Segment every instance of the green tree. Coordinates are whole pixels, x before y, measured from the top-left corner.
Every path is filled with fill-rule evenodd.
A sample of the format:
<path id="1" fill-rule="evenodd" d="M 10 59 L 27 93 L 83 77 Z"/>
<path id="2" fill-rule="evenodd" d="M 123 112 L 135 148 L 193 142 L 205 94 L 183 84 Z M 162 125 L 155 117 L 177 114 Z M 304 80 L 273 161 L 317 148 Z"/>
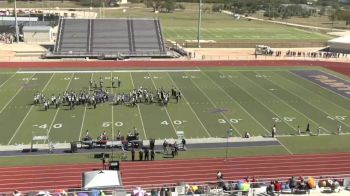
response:
<path id="1" fill-rule="evenodd" d="M 164 7 L 165 8 L 167 12 L 173 12 L 175 9 L 175 0 L 165 0 Z"/>

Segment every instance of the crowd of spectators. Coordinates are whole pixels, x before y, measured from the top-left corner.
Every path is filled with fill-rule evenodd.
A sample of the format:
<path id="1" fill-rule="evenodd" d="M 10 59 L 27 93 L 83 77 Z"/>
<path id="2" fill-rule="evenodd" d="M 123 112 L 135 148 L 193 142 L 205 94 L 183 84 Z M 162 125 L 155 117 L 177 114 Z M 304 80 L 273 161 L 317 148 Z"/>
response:
<path id="1" fill-rule="evenodd" d="M 286 52 L 286 56 L 289 57 L 299 57 L 320 58 L 334 58 L 347 57 L 347 54 L 343 53 L 331 52 L 317 51 L 319 52 L 309 52 L 295 51 L 289 50 Z"/>
<path id="2" fill-rule="evenodd" d="M 14 41 L 14 35 L 11 33 L 1 33 L 0 36 L 0 42 L 7 44 L 12 44 Z"/>
<path id="3" fill-rule="evenodd" d="M 311 52 L 299 51 L 289 50 L 285 52 L 285 56 L 288 57 L 294 57 L 313 58 L 334 58 L 347 57 L 347 54 L 343 53 L 331 52 L 323 51 Z M 282 56 L 282 51 L 278 50 L 279 51 L 274 51 L 267 54 L 264 55 L 270 56 L 274 56 L 278 57 Z"/>

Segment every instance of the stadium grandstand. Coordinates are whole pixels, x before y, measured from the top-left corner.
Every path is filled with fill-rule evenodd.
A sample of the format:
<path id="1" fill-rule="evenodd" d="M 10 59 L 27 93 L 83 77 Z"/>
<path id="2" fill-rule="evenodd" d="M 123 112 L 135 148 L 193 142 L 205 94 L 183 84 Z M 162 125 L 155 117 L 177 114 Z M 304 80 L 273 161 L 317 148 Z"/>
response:
<path id="1" fill-rule="evenodd" d="M 160 22 L 158 19 L 133 19 L 60 19 L 58 33 L 54 50 L 46 55 L 47 58 L 82 57 L 105 59 L 121 59 L 133 57 L 169 57 L 165 45 Z"/>

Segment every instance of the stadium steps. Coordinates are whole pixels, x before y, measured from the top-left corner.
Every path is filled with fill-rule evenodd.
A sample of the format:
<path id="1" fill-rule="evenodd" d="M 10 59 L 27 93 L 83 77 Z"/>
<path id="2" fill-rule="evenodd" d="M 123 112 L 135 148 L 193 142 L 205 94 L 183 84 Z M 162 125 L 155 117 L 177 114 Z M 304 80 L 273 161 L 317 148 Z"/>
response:
<path id="1" fill-rule="evenodd" d="M 159 46 L 159 48 L 162 53 L 166 53 L 164 41 L 162 32 L 160 23 L 159 19 L 155 20 L 154 20 L 157 32 L 157 38 Z"/>
<path id="2" fill-rule="evenodd" d="M 92 51 L 93 35 L 93 22 L 90 18 L 88 21 L 87 41 L 87 52 L 89 53 L 94 51 Z"/>
<path id="3" fill-rule="evenodd" d="M 132 19 L 128 19 L 127 25 L 128 24 L 129 39 L 129 43 L 130 53 L 135 53 L 135 39 L 134 34 L 133 21 Z"/>
<path id="4" fill-rule="evenodd" d="M 56 38 L 56 42 L 59 43 L 55 45 L 55 46 L 54 52 L 58 52 L 56 53 L 60 52 L 61 45 L 62 39 L 62 37 L 64 29 L 65 20 L 62 18 L 60 18 L 59 22 L 58 33 Z"/>

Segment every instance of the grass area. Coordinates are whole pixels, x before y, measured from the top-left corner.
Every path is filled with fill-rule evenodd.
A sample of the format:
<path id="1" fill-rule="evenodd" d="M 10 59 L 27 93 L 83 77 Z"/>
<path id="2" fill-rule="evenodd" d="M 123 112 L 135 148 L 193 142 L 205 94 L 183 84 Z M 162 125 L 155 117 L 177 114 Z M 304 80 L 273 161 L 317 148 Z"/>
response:
<path id="1" fill-rule="evenodd" d="M 0 167 L 13 166 L 45 165 L 69 164 L 90 163 L 101 163 L 101 160 L 93 158 L 93 154 L 66 154 L 62 155 L 46 155 L 36 156 L 4 157 L 0 157 Z M 228 157 L 256 156 L 273 155 L 280 155 L 287 154 L 286 150 L 282 147 L 251 147 L 247 148 L 228 148 Z M 178 156 L 175 157 L 175 159 L 191 159 L 206 158 L 210 157 L 223 158 L 226 156 L 226 149 L 208 149 L 204 150 L 196 150 L 180 151 Z M 162 154 L 156 154 L 155 160 L 168 160 L 173 158 L 164 158 Z M 128 157 L 127 160 L 131 161 L 131 153 L 127 153 Z M 120 153 L 115 153 L 116 158 Z"/>
<path id="2" fill-rule="evenodd" d="M 49 1 L 17 1 L 17 7 L 18 9 L 25 8 L 43 8 L 47 9 L 59 7 L 60 8 L 77 8 L 82 6 L 73 1 L 68 1 L 66 0 L 62 2 L 58 0 L 51 0 Z M 10 3 L 6 0 L 2 0 L 4 1 L 0 1 L 0 8 L 12 8 L 14 7 L 14 3 Z"/>
<path id="3" fill-rule="evenodd" d="M 286 19 L 277 18 L 274 20 L 281 21 L 291 23 L 320 27 L 329 28 L 348 29 L 350 29 L 350 25 L 346 25 L 345 21 L 336 21 L 332 22 L 329 18 L 328 16 L 311 16 L 307 18 L 299 17 L 293 17 Z M 267 19 L 268 19 L 268 17 L 264 17 L 261 13 L 258 13 L 251 15 L 258 18 Z"/>
<path id="4" fill-rule="evenodd" d="M 206 40 L 213 40 L 221 42 L 234 41 L 255 41 L 259 40 L 270 41 L 324 41 L 330 38 L 325 35 L 313 32 L 309 32 L 286 26 L 256 21 L 250 21 L 243 19 L 239 20 L 235 20 L 230 16 L 222 13 L 204 12 L 202 16 L 202 28 L 201 39 Z M 103 15 L 108 18 L 131 17 L 136 17 L 159 18 L 161 21 L 165 38 L 173 41 L 196 40 L 197 38 L 198 13 L 196 9 L 188 9 L 176 11 L 173 13 L 153 13 L 151 8 L 135 7 L 124 12 L 121 10 L 106 10 Z"/>
<path id="5" fill-rule="evenodd" d="M 350 143 L 349 142 L 350 136 L 348 135 L 332 135 L 330 136 L 316 136 L 294 137 L 284 137 L 278 138 L 280 142 L 281 142 L 290 150 L 294 153 L 296 154 L 315 153 L 321 153 L 344 152 L 349 152 L 350 147 Z"/>
<path id="6" fill-rule="evenodd" d="M 136 127 L 142 139 L 154 139 L 176 138 L 176 131 L 184 131 L 187 138 L 225 137 L 229 126 L 233 128 L 235 137 L 242 137 L 247 130 L 253 136 L 263 136 L 270 135 L 271 128 L 275 123 L 279 135 L 296 135 L 298 124 L 304 131 L 308 122 L 313 132 L 320 126 L 322 134 L 331 134 L 335 132 L 338 125 L 342 125 L 342 132 L 350 133 L 350 108 L 349 99 L 336 94 L 294 74 L 290 71 L 298 68 L 240 67 L 216 67 L 193 72 L 154 72 L 150 71 L 128 72 L 66 73 L 8 73 L 0 74 L 0 123 L 2 127 L 0 144 L 29 144 L 33 135 L 44 135 L 49 134 L 51 141 L 58 143 L 75 141 L 81 139 L 87 129 L 93 138 L 97 138 L 104 130 L 113 139 L 119 131 L 125 135 Z M 47 111 L 43 111 L 43 104 L 32 105 L 35 92 L 42 92 L 49 99 L 54 95 L 63 94 L 65 90 L 78 92 L 82 90 L 89 91 L 88 82 L 91 76 L 97 83 L 102 77 L 105 86 L 111 96 L 122 92 L 127 93 L 132 89 L 142 87 L 154 92 L 158 88 L 162 88 L 168 91 L 173 87 L 180 88 L 184 97 L 178 104 L 173 97 L 167 107 L 161 106 L 157 103 L 151 104 L 140 103 L 137 107 L 130 107 L 123 105 L 114 105 L 110 102 L 99 104 L 95 110 L 92 106 L 77 105 L 75 110 L 69 110 L 69 106 L 63 106 L 58 109 L 51 108 Z M 119 77 L 122 82 L 121 88 L 111 88 L 111 77 Z M 342 76 L 346 81 L 349 77 Z M 306 70 L 300 67 L 298 69 Z"/>
<path id="7" fill-rule="evenodd" d="M 208 11 L 203 12 L 202 17 L 201 40 L 214 40 L 217 42 L 230 42 L 234 41 L 239 42 L 258 42 L 265 41 L 284 42 L 288 41 L 303 42 L 324 42 L 330 38 L 326 35 L 315 32 L 310 32 L 286 26 L 256 21 L 249 21 L 244 19 L 238 20 L 234 20 L 233 17 L 225 14 L 210 12 L 212 4 L 204 4 Z M 177 10 L 172 13 L 156 13 L 152 12 L 152 8 L 146 8 L 144 4 L 130 4 L 124 9 L 105 9 L 95 8 L 91 11 L 97 12 L 99 17 L 108 18 L 122 18 L 131 17 L 136 18 L 140 17 L 145 18 L 160 18 L 163 29 L 163 33 L 166 39 L 179 42 L 183 42 L 187 40 L 197 40 L 198 10 L 198 5 L 191 3 L 181 3 L 187 8 L 183 10 Z M 17 7 L 22 8 L 34 7 L 41 8 L 77 8 L 82 6 L 70 1 L 64 1 L 64 4 L 59 1 L 43 1 L 41 2 L 30 1 L 26 2 L 18 2 Z M 0 7 L 13 7 L 13 5 L 6 2 L 0 2 Z"/>

